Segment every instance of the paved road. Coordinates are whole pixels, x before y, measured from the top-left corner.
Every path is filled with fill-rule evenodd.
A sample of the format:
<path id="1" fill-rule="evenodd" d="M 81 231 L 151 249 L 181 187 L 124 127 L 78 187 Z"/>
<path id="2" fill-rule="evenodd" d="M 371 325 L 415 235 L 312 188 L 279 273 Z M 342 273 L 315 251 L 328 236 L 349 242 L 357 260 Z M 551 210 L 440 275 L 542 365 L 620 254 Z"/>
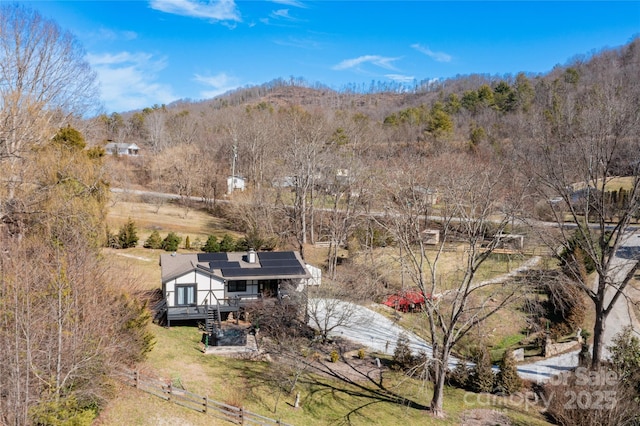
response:
<path id="1" fill-rule="evenodd" d="M 620 297 L 607 317 L 604 338 L 605 347 L 603 353 L 604 357 L 608 358 L 610 354 L 607 348 L 612 342 L 615 335 L 619 333 L 628 325 L 633 325 L 636 334 L 640 337 L 640 324 L 631 307 L 628 298 L 640 302 L 640 293 L 632 287 L 626 287 L 624 294 L 628 297 Z M 521 376 L 530 380 L 543 381 L 560 372 L 576 367 L 578 363 L 578 350 L 558 356 L 524 365 L 520 365 L 518 369 Z M 611 270 L 615 275 L 615 281 L 620 282 L 638 260 L 640 256 L 640 233 L 636 231 L 627 233 L 616 255 L 612 260 Z M 606 293 L 606 303 L 610 302 L 615 292 L 612 287 Z"/>
<path id="2" fill-rule="evenodd" d="M 335 328 L 330 335 L 343 337 L 359 343 L 377 352 L 393 355 L 399 334 L 405 333 L 409 339 L 409 345 L 413 353 L 424 351 L 431 357 L 431 348 L 429 344 L 419 337 L 405 330 L 400 323 L 392 321 L 380 314 L 362 306 L 340 301 L 331 300 L 326 303 L 334 304 L 352 312 L 348 322 Z M 568 353 L 531 363 L 519 365 L 518 370 L 521 377 L 531 380 L 542 382 L 547 380 L 554 375 L 578 366 L 578 351 Z M 640 336 L 640 325 L 632 310 L 628 309 L 628 300 L 622 296 L 617 302 L 613 310 L 607 319 L 605 337 L 605 345 L 609 345 L 615 335 L 621 331 L 627 324 L 633 324 L 636 332 Z M 636 232 L 628 235 L 613 262 L 617 278 L 624 276 L 637 260 L 640 253 L 640 235 Z M 450 359 L 450 368 L 454 367 L 458 361 L 455 357 Z M 323 301 L 312 299 L 309 303 L 317 303 L 322 306 Z M 626 293 L 630 295 L 637 290 L 630 288 Z M 512 273 L 497 279 L 506 279 Z M 613 294 L 612 290 L 608 295 L 609 301 Z M 635 294 L 633 300 L 640 300 Z M 319 309 L 319 316 L 322 316 L 322 309 Z M 527 264 L 525 268 L 533 265 Z"/>

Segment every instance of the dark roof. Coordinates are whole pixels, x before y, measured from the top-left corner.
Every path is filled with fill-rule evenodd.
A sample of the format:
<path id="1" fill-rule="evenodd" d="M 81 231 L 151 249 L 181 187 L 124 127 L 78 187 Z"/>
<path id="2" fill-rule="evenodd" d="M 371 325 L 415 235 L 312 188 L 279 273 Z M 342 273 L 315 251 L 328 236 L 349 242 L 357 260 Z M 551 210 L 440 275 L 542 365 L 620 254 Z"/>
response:
<path id="1" fill-rule="evenodd" d="M 203 272 L 222 279 L 229 280 L 239 279 L 246 280 L 253 279 L 257 280 L 272 279 L 298 279 L 311 277 L 298 252 L 289 251 L 285 252 L 256 252 L 256 259 L 255 263 L 248 263 L 248 252 L 212 253 L 161 254 L 160 263 L 162 271 L 162 283 L 166 282 L 196 270 Z"/>

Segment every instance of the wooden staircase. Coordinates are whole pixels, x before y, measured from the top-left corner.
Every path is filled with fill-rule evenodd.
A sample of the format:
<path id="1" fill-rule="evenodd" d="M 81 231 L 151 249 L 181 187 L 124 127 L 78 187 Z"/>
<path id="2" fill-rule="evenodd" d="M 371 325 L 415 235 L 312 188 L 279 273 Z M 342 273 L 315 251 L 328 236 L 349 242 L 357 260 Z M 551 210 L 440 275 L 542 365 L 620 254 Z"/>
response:
<path id="1" fill-rule="evenodd" d="M 206 331 L 209 335 L 213 335 L 215 331 L 221 329 L 221 315 L 218 303 L 215 305 L 206 305 L 206 314 L 205 327 Z"/>

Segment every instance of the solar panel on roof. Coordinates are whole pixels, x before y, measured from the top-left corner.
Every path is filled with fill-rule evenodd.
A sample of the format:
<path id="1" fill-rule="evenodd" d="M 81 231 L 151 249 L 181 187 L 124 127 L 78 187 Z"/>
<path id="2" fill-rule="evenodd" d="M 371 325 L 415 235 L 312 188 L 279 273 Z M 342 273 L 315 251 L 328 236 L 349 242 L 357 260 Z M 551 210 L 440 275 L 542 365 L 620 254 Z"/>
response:
<path id="1" fill-rule="evenodd" d="M 198 262 L 224 261 L 228 261 L 227 253 L 200 253 L 196 256 L 198 256 Z"/>
<path id="2" fill-rule="evenodd" d="M 293 258 L 295 259 L 287 259 L 265 260 L 261 260 L 260 264 L 264 267 L 280 267 L 289 266 L 293 267 L 296 266 L 300 266 L 300 264 L 297 259 Z"/>
<path id="3" fill-rule="evenodd" d="M 221 270 L 223 277 L 228 277 L 260 276 L 278 276 L 301 275 L 305 275 L 305 271 L 302 267 L 299 266 L 295 267 L 269 267 L 257 269 L 247 268 L 226 268 Z"/>
<path id="4" fill-rule="evenodd" d="M 261 262 L 264 260 L 273 260 L 292 259 L 296 259 L 295 253 L 293 252 L 261 252 L 257 253 L 258 257 Z"/>
<path id="5" fill-rule="evenodd" d="M 235 261 L 211 261 L 208 266 L 212 269 L 233 268 L 239 268 L 240 266 L 239 262 Z"/>

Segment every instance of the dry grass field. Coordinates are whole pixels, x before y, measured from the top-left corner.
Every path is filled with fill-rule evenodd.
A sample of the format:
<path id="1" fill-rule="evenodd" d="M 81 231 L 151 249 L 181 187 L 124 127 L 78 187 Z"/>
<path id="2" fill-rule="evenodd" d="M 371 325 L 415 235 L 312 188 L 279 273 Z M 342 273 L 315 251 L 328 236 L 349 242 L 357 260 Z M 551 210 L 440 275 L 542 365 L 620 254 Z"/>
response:
<path id="1" fill-rule="evenodd" d="M 157 230 L 163 238 L 169 232 L 174 232 L 180 236 L 184 242 L 187 235 L 193 243 L 198 238 L 204 243 L 209 235 L 214 235 L 221 237 L 225 232 L 236 238 L 240 235 L 227 229 L 225 221 L 201 210 L 193 209 L 188 210 L 171 202 L 164 202 L 160 204 L 147 203 L 133 199 L 120 201 L 116 199 L 109 208 L 107 223 L 111 231 L 115 232 L 130 219 L 134 221 L 138 230 L 139 242 L 140 247 L 153 230 Z"/>

